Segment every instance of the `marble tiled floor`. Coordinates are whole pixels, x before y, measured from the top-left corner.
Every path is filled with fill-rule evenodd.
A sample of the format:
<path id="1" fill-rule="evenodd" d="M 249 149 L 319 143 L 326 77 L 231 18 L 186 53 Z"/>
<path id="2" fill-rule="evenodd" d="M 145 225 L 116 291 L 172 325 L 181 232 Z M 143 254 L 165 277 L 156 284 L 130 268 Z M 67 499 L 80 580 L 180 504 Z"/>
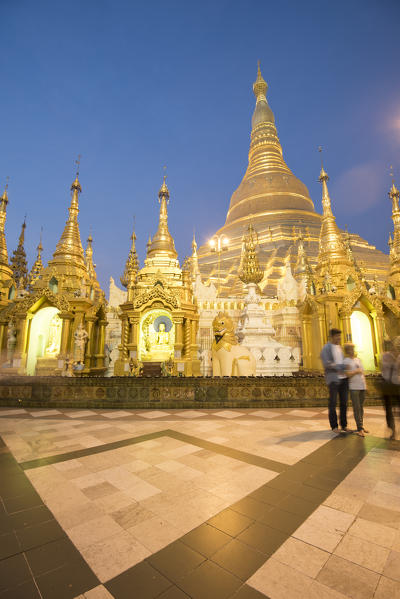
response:
<path id="1" fill-rule="evenodd" d="M 400 597 L 400 442 L 387 442 L 383 409 L 366 407 L 365 422 L 371 434 L 364 440 L 352 434 L 335 439 L 327 426 L 327 409 L 151 410 L 58 410 L 0 408 L 0 434 L 4 442 L 0 450 L 0 598 L 133 598 L 196 599 L 317 598 Z"/>

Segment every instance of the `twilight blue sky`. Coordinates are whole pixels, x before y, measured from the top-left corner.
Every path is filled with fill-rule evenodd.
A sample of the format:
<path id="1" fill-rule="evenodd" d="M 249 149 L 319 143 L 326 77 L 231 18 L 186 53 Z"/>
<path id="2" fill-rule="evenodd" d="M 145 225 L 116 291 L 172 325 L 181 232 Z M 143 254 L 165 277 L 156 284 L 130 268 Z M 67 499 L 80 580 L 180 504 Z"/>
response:
<path id="1" fill-rule="evenodd" d="M 280 0 L 201 0 L 136 1 L 132 0 L 0 0 L 1 45 L 0 60 L 0 187 L 2 192 L 6 176 L 10 176 L 6 231 L 9 255 L 16 246 L 23 217 L 27 213 L 26 248 L 31 267 L 42 226 L 45 261 L 51 257 L 66 221 L 76 156 L 81 153 L 80 231 L 84 245 L 91 227 L 94 240 L 94 256 L 100 281 L 107 290 L 109 275 L 120 278 L 129 249 L 132 220 L 136 215 L 137 246 L 142 261 L 147 237 L 156 231 L 158 216 L 157 193 L 162 180 L 163 168 L 166 164 L 170 194 L 169 223 L 181 261 L 188 254 L 194 226 L 199 245 L 224 223 L 230 197 L 246 170 L 257 58 L 261 60 L 263 74 L 269 85 L 268 96 L 288 165 L 308 187 L 317 210 L 321 212 L 318 145 L 323 145 L 333 207 L 339 225 L 358 233 L 387 253 L 387 238 L 392 229 L 390 202 L 387 195 L 390 186 L 389 167 L 393 163 L 395 177 L 400 184 L 400 2 L 396 0 Z"/>

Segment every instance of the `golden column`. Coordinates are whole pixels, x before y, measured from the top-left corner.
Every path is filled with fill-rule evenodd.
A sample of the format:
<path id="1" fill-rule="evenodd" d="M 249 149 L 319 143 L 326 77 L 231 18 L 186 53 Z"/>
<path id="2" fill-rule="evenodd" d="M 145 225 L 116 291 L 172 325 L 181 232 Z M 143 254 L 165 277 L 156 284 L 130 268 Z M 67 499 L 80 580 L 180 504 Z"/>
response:
<path id="1" fill-rule="evenodd" d="M 179 358 L 178 359 L 182 357 L 183 343 L 183 318 L 181 317 L 175 317 L 174 320 L 175 327 L 176 331 L 176 335 L 174 348 L 175 354 L 175 358 Z"/>
<path id="2" fill-rule="evenodd" d="M 346 344 L 348 342 L 351 343 L 352 341 L 352 335 L 350 315 L 349 313 L 342 313 L 341 316 L 342 331 L 343 335 L 343 340 Z"/>
<path id="3" fill-rule="evenodd" d="M 187 317 L 184 324 L 184 354 L 187 358 L 188 357 L 190 356 L 191 336 L 191 321 Z"/>
<path id="4" fill-rule="evenodd" d="M 192 320 L 191 323 L 191 348 L 192 358 L 197 360 L 197 356 L 198 346 L 196 338 L 197 338 L 198 322 L 197 320 Z"/>
<path id="5" fill-rule="evenodd" d="M 105 329 L 108 324 L 107 320 L 102 319 L 98 322 L 99 328 L 98 341 L 97 345 L 95 359 L 96 357 L 96 368 L 103 368 L 104 366 L 105 355 L 104 351 L 105 343 Z"/>
<path id="6" fill-rule="evenodd" d="M 380 367 L 381 356 L 384 350 L 384 340 L 385 326 L 382 307 L 381 309 L 377 309 L 371 312 L 370 314 L 373 320 L 374 332 L 375 333 L 376 351 L 375 357 L 378 368 Z"/>
<path id="7" fill-rule="evenodd" d="M 309 370 L 313 368 L 312 351 L 312 314 L 303 314 L 301 319 L 302 337 L 302 343 L 303 369 Z"/>
<path id="8" fill-rule="evenodd" d="M 2 321 L 1 323 L 0 321 L 0 361 L 1 363 L 5 361 L 6 359 L 6 342 L 7 338 L 6 333 L 8 324 L 6 321 Z"/>
<path id="9" fill-rule="evenodd" d="M 126 315 L 122 322 L 121 344 L 122 354 L 122 360 L 126 360 L 128 356 L 128 346 L 127 348 L 129 341 L 129 323 L 128 318 Z"/>
<path id="10" fill-rule="evenodd" d="M 70 340 L 71 323 L 74 317 L 71 313 L 61 312 L 59 315 L 63 323 L 62 328 L 60 348 L 59 359 L 66 359 L 68 355 L 68 349 L 71 349 L 69 340 Z"/>
<path id="11" fill-rule="evenodd" d="M 91 317 L 86 317 L 87 327 L 88 340 L 86 345 L 86 349 L 84 359 L 85 365 L 85 369 L 90 369 L 92 356 L 96 349 L 94 346 L 95 340 L 93 336 L 94 327 L 93 326 L 96 320 L 96 316 L 89 316 Z"/>
<path id="12" fill-rule="evenodd" d="M 136 353 L 136 357 L 138 357 L 139 332 L 139 322 L 140 322 L 138 318 L 130 318 L 131 328 L 131 341 L 130 339 L 131 346 L 131 350 Z"/>

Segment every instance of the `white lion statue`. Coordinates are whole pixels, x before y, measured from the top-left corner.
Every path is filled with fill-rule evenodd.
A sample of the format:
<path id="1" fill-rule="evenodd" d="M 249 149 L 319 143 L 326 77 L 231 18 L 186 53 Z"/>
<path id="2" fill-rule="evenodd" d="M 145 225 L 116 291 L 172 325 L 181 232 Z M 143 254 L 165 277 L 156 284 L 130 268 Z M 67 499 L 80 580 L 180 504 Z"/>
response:
<path id="1" fill-rule="evenodd" d="M 234 332 L 234 325 L 232 319 L 225 313 L 219 312 L 213 321 L 213 328 L 214 340 L 212 346 L 212 360 L 213 376 L 256 376 L 256 360 L 252 353 L 246 348 L 239 344 Z"/>

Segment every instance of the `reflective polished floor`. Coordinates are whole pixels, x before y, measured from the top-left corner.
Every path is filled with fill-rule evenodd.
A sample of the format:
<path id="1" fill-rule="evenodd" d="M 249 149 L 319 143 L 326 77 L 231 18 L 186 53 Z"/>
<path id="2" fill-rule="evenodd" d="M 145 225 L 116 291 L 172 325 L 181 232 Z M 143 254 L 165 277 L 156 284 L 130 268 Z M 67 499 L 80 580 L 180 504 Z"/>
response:
<path id="1" fill-rule="evenodd" d="M 371 433 L 364 439 L 352 434 L 336 437 L 328 430 L 327 409 L 122 410 L 0 409 L 0 598 L 19 599 L 107 599 L 234 599 L 281 598 L 356 599 L 400 597 L 400 441 L 388 442 L 383 409 L 366 407 L 365 425 Z"/>

